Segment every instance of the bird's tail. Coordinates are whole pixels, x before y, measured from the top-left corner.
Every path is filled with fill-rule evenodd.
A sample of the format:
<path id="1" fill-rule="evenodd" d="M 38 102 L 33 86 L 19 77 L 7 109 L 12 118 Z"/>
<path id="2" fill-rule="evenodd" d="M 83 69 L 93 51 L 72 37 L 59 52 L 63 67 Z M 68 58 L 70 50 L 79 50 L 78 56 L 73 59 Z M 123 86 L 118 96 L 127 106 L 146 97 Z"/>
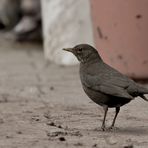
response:
<path id="1" fill-rule="evenodd" d="M 143 85 L 138 84 L 137 87 L 138 85 L 138 91 L 139 95 L 137 96 L 140 96 L 143 100 L 148 101 L 148 100 L 144 95 L 144 94 L 148 94 L 148 88 L 141 86 Z"/>
<path id="2" fill-rule="evenodd" d="M 148 100 L 144 95 L 140 95 L 140 97 L 146 101 L 148 101 Z"/>
<path id="3" fill-rule="evenodd" d="M 138 89 L 139 93 L 144 94 L 148 94 L 148 88 L 144 87 L 140 85 L 138 85 Z"/>

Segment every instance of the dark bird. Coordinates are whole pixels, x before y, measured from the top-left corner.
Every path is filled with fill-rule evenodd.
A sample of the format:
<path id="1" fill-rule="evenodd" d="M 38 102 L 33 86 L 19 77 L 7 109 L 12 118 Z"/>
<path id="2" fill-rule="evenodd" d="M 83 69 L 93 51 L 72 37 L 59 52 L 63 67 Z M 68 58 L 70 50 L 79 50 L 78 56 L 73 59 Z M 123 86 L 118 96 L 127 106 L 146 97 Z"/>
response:
<path id="1" fill-rule="evenodd" d="M 80 77 L 83 88 L 85 92 L 88 96 L 91 99 L 96 103 L 104 107 L 104 118 L 102 124 L 102 130 L 106 130 L 105 121 L 108 109 L 109 108 L 114 108 L 115 106 L 116 111 L 112 124 L 110 128 L 111 129 L 113 128 L 116 120 L 116 118 L 120 110 L 120 107 L 128 103 L 136 97 L 139 96 L 146 101 L 148 101 L 148 100 L 144 95 L 144 94 L 148 94 L 148 89 L 145 88 L 139 84 L 138 84 L 131 79 L 124 75 L 119 72 L 105 63 L 100 56 L 96 49 L 91 46 L 87 44 L 81 44 L 71 48 L 62 49 L 71 52 L 75 55 L 80 62 Z"/>

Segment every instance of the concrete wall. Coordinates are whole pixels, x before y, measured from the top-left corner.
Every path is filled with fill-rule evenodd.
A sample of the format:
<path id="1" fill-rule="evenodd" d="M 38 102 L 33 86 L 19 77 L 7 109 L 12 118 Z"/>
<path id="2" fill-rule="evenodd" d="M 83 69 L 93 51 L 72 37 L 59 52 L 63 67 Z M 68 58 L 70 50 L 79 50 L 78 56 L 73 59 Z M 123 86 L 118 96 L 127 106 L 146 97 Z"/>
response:
<path id="1" fill-rule="evenodd" d="M 62 51 L 62 48 L 75 46 L 76 44 L 83 43 L 89 43 L 93 45 L 94 43 L 93 37 L 91 20 L 90 11 L 90 5 L 89 0 L 65 0 L 67 1 L 61 0 L 42 0 L 42 7 L 43 23 L 44 49 L 44 53 L 46 58 L 59 64 L 69 65 L 76 64 L 77 62 L 75 58 L 72 54 Z"/>

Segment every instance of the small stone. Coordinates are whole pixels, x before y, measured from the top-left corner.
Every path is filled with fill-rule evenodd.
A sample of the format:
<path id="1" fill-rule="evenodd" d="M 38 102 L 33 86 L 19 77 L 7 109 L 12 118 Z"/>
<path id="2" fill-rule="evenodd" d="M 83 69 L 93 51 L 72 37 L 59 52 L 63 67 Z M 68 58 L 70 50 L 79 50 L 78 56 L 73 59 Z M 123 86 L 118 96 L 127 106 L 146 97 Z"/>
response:
<path id="1" fill-rule="evenodd" d="M 59 131 L 54 131 L 56 132 L 51 132 L 47 133 L 48 138 L 49 137 L 51 137 L 64 136 L 69 134 L 67 132 Z"/>
<path id="2" fill-rule="evenodd" d="M 134 148 L 133 144 L 129 144 L 131 145 L 126 145 L 122 147 L 124 148 Z"/>
<path id="3" fill-rule="evenodd" d="M 79 132 L 81 131 L 74 131 L 70 133 L 71 136 L 75 136 L 82 137 L 83 135 Z"/>
<path id="4" fill-rule="evenodd" d="M 93 148 L 97 148 L 97 144 L 95 144 L 91 147 Z"/>
<path id="5" fill-rule="evenodd" d="M 62 141 L 66 141 L 65 137 L 59 137 L 59 140 Z"/>
<path id="6" fill-rule="evenodd" d="M 8 135 L 6 137 L 7 139 L 14 138 L 12 136 Z"/>
<path id="7" fill-rule="evenodd" d="M 36 121 L 40 121 L 39 116 L 34 116 L 33 115 L 32 120 Z"/>
<path id="8" fill-rule="evenodd" d="M 21 131 L 17 131 L 17 134 L 22 134 L 22 132 Z"/>
<path id="9" fill-rule="evenodd" d="M 59 128 L 62 128 L 62 126 L 60 125 L 56 126 Z"/>
<path id="10" fill-rule="evenodd" d="M 52 126 L 56 126 L 54 122 L 51 122 L 47 123 L 47 125 Z"/>
<path id="11" fill-rule="evenodd" d="M 54 87 L 52 86 L 51 85 L 50 90 L 54 90 Z"/>
<path id="12" fill-rule="evenodd" d="M 63 127 L 61 125 L 57 125 L 53 122 L 49 122 L 45 124 L 47 124 L 47 125 L 56 127 L 61 129 Z"/>
<path id="13" fill-rule="evenodd" d="M 60 134 L 58 132 L 54 132 L 52 133 L 47 133 L 47 136 L 50 137 L 56 137 Z"/>
<path id="14" fill-rule="evenodd" d="M 113 137 L 108 137 L 107 139 L 106 137 L 106 142 L 111 145 L 117 144 L 117 140 Z"/>
<path id="15" fill-rule="evenodd" d="M 133 143 L 131 139 L 127 139 L 124 145 L 123 144 L 123 148 L 133 148 L 134 147 Z"/>
<path id="16" fill-rule="evenodd" d="M 83 143 L 78 142 L 78 143 L 73 144 L 76 146 L 83 146 Z"/>
<path id="17" fill-rule="evenodd" d="M 0 119 L 0 124 L 3 124 L 4 122 L 4 121 L 1 117 Z"/>
<path id="18" fill-rule="evenodd" d="M 39 121 L 40 119 L 37 118 L 35 121 Z"/>
<path id="19" fill-rule="evenodd" d="M 44 116 L 46 119 L 50 119 L 51 117 L 50 113 L 48 112 L 44 114 Z"/>

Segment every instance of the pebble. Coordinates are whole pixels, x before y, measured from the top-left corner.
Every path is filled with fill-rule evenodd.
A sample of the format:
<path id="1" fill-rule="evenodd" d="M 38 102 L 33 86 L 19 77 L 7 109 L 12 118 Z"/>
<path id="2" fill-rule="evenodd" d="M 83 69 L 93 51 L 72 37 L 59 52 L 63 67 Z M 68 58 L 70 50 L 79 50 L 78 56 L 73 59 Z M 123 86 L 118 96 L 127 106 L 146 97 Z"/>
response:
<path id="1" fill-rule="evenodd" d="M 107 144 L 108 144 L 112 145 L 117 144 L 118 141 L 117 140 L 115 137 L 111 136 L 112 137 L 108 137 L 105 139 Z"/>
<path id="2" fill-rule="evenodd" d="M 65 137 L 59 137 L 59 140 L 62 141 L 66 141 Z"/>

